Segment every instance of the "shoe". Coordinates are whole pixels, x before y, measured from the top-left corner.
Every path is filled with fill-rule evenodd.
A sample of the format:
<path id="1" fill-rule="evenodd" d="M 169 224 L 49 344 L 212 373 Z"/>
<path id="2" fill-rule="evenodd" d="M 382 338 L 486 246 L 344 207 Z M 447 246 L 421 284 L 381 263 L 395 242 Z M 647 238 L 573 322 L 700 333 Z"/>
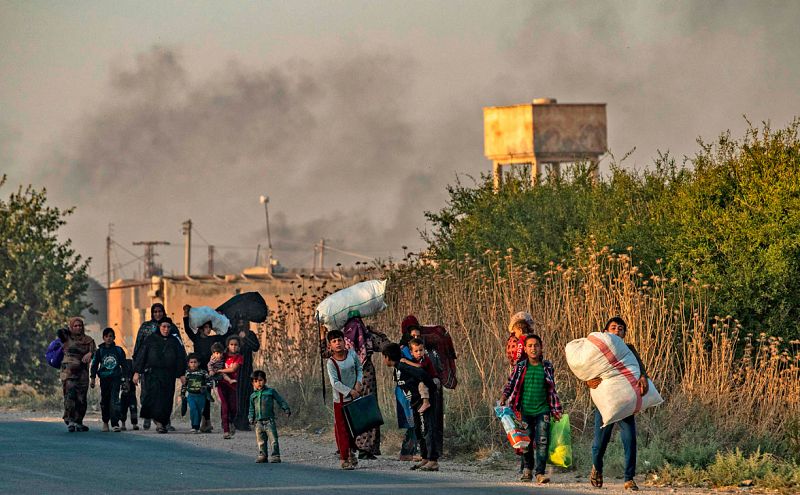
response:
<path id="1" fill-rule="evenodd" d="M 194 428 L 189 431 L 193 434 L 198 434 L 199 432 L 199 430 Z"/>
<path id="2" fill-rule="evenodd" d="M 281 463 L 281 457 L 276 455 L 273 455 L 269 462 L 272 463 Z"/>
<path id="3" fill-rule="evenodd" d="M 354 467 L 354 468 L 358 466 L 358 459 L 356 455 L 352 452 L 351 453 L 349 459 L 350 464 Z"/>
<path id="4" fill-rule="evenodd" d="M 542 484 L 546 484 L 550 482 L 550 478 L 542 474 L 538 474 L 537 473 L 536 478 L 537 483 Z"/>
<path id="5" fill-rule="evenodd" d="M 103 422 L 101 429 L 102 432 L 109 432 L 109 426 L 107 422 Z"/>
<path id="6" fill-rule="evenodd" d="M 143 426 L 144 430 L 149 430 L 151 426 L 151 420 L 149 419 L 144 419 Z"/>
<path id="7" fill-rule="evenodd" d="M 132 427 L 132 428 L 134 431 L 138 431 L 139 430 L 139 426 L 135 424 Z"/>
<path id="8" fill-rule="evenodd" d="M 231 439 L 232 437 L 231 433 L 229 432 L 225 432 L 223 435 L 223 439 Z"/>
<path id="9" fill-rule="evenodd" d="M 367 451 L 358 450 L 358 459 L 375 460 L 377 459 L 377 457 L 371 453 Z"/>
<path id="10" fill-rule="evenodd" d="M 439 469 L 439 465 L 437 461 L 430 461 L 425 464 L 425 465 L 420 467 L 419 469 L 420 471 L 433 472 L 438 472 L 440 468 Z"/>
<path id="11" fill-rule="evenodd" d="M 208 433 L 212 432 L 213 428 L 210 421 L 205 418 L 201 419 L 201 423 L 199 431 L 202 433 Z"/>
<path id="12" fill-rule="evenodd" d="M 72 423 L 70 423 L 67 428 L 69 433 L 75 432 L 76 430 L 76 425 Z"/>
<path id="13" fill-rule="evenodd" d="M 81 432 L 85 432 L 89 431 L 89 427 L 86 426 L 80 423 L 79 422 L 76 426 L 76 431 Z"/>
<path id="14" fill-rule="evenodd" d="M 350 462 L 349 460 L 342 460 L 341 463 L 341 469 L 344 470 L 354 470 L 355 468 Z"/>
<path id="15" fill-rule="evenodd" d="M 169 430 L 165 427 L 163 426 L 159 426 L 156 428 L 156 432 L 160 434 L 166 434 L 168 431 Z"/>
<path id="16" fill-rule="evenodd" d="M 118 432 L 122 431 L 120 427 L 120 426 L 116 425 L 118 426 L 113 426 L 112 429 L 113 432 Z"/>
<path id="17" fill-rule="evenodd" d="M 524 469 L 519 481 L 523 481 L 527 482 L 532 481 L 533 477 L 531 469 Z"/>
<path id="18" fill-rule="evenodd" d="M 594 466 L 592 466 L 589 479 L 592 486 L 600 489 L 603 485 L 603 478 L 602 474 L 596 470 Z"/>
<path id="19" fill-rule="evenodd" d="M 411 461 L 413 460 L 413 456 L 409 455 L 399 455 L 398 460 L 403 461 Z"/>
<path id="20" fill-rule="evenodd" d="M 127 431 L 126 424 L 123 422 L 120 426 L 120 430 L 123 431 Z"/>
<path id="21" fill-rule="evenodd" d="M 428 461 L 423 459 L 418 463 L 411 466 L 410 470 L 416 470 L 420 469 L 425 466 L 428 462 Z"/>
<path id="22" fill-rule="evenodd" d="M 625 482 L 623 486 L 624 490 L 638 491 L 640 489 L 637 485 L 634 480 L 629 480 Z"/>
<path id="23" fill-rule="evenodd" d="M 264 455 L 260 455 L 256 458 L 255 462 L 258 463 L 266 463 L 268 458 Z"/>
<path id="24" fill-rule="evenodd" d="M 167 424 L 166 427 L 167 430 L 171 432 L 172 432 L 176 431 L 175 426 L 174 428 L 171 424 Z"/>
<path id="25" fill-rule="evenodd" d="M 233 436 L 235 435 L 236 431 L 236 429 L 235 424 L 231 423 L 230 424 L 229 426 L 230 430 L 230 435 Z"/>

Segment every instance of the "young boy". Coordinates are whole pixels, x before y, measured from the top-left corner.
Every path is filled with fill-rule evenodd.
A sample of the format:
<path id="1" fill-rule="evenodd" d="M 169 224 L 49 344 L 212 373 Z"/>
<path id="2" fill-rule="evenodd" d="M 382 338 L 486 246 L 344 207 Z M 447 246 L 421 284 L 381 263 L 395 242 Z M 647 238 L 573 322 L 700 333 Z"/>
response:
<path id="1" fill-rule="evenodd" d="M 133 363 L 131 359 L 126 359 L 126 370 L 127 372 L 126 379 L 122 384 L 122 388 L 120 410 L 120 430 L 127 431 L 126 424 L 128 414 L 130 410 L 130 419 L 133 430 L 139 430 L 138 421 L 138 407 L 136 395 L 136 384 L 132 381 L 133 367 Z"/>
<path id="2" fill-rule="evenodd" d="M 343 331 L 338 330 L 331 330 L 325 336 L 333 356 L 328 360 L 326 369 L 333 390 L 334 414 L 334 431 L 341 462 L 341 468 L 345 470 L 354 470 L 359 461 L 352 452 L 356 447 L 355 442 L 349 432 L 344 415 L 343 405 L 359 397 L 362 390 L 363 371 L 362 364 L 354 350 L 346 348 Z"/>
<path id="3" fill-rule="evenodd" d="M 422 456 L 420 463 L 412 466 L 411 470 L 434 471 L 439 471 L 438 459 L 439 455 L 438 444 L 435 440 L 437 425 L 436 412 L 433 406 L 422 411 L 423 399 L 420 393 L 420 383 L 424 385 L 431 393 L 436 393 L 437 387 L 429 375 L 423 369 L 401 362 L 402 352 L 398 344 L 392 343 L 385 346 L 382 351 L 385 366 L 394 368 L 397 385 L 401 388 L 408 399 L 414 412 L 414 421 L 417 437 L 420 441 L 420 452 Z"/>
<path id="4" fill-rule="evenodd" d="M 122 431 L 119 425 L 120 413 L 120 393 L 122 382 L 127 379 L 127 362 L 124 350 L 120 347 L 115 345 L 115 331 L 110 328 L 105 328 L 102 333 L 103 342 L 95 352 L 90 371 L 91 387 L 95 388 L 97 375 L 100 377 L 101 399 L 101 410 L 103 425 L 102 432 L 109 432 L 109 419 L 114 432 Z"/>
<path id="5" fill-rule="evenodd" d="M 202 415 L 207 399 L 208 374 L 200 365 L 199 357 L 195 353 L 191 353 L 187 358 L 188 369 L 185 375 L 186 380 L 181 393 L 185 394 L 190 414 L 191 428 L 191 432 L 195 434 L 199 433 Z"/>
<path id="6" fill-rule="evenodd" d="M 532 481 L 534 469 L 537 482 L 543 484 L 551 481 L 544 475 L 548 452 L 550 417 L 558 421 L 563 413 L 555 385 L 553 365 L 542 357 L 542 339 L 537 335 L 527 335 L 525 339 L 525 358 L 518 361 L 503 392 L 502 405 L 508 404 L 512 409 L 527 425 L 531 442 L 524 454 L 524 468 L 521 481 Z"/>
<path id="7" fill-rule="evenodd" d="M 208 373 L 214 383 L 218 384 L 220 380 L 224 380 L 231 384 L 235 384 L 237 380 L 230 378 L 226 373 L 218 373 L 225 368 L 225 358 L 224 353 L 225 349 L 222 343 L 216 343 L 211 346 L 211 358 L 208 364 Z"/>
<path id="8" fill-rule="evenodd" d="M 254 391 L 250 396 L 248 417 L 250 425 L 255 429 L 259 453 L 255 463 L 264 463 L 268 461 L 267 448 L 267 440 L 272 446 L 270 463 L 281 463 L 278 433 L 275 421 L 274 405 L 275 401 L 289 417 L 291 412 L 288 404 L 275 389 L 266 386 L 266 373 L 261 370 L 255 370 L 252 375 L 252 382 Z"/>

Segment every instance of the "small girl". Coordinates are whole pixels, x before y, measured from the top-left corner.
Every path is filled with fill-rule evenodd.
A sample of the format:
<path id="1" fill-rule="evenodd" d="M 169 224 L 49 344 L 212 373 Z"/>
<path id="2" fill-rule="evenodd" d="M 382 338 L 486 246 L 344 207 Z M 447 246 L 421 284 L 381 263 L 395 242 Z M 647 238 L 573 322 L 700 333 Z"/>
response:
<path id="1" fill-rule="evenodd" d="M 243 357 L 240 353 L 240 342 L 239 337 L 234 335 L 227 339 L 227 352 L 224 356 L 224 367 L 215 371 L 215 374 L 223 374 L 223 380 L 220 381 L 217 389 L 220 401 L 222 427 L 224 432 L 223 439 L 230 439 L 236 431 L 233 422 L 238 412 L 238 398 L 236 380 L 238 376 L 238 371 L 243 363 Z"/>

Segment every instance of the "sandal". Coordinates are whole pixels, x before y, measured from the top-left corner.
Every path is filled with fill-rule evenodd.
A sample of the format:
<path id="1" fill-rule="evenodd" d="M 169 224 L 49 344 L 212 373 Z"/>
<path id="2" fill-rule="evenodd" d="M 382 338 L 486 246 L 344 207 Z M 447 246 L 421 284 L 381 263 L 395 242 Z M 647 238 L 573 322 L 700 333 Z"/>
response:
<path id="1" fill-rule="evenodd" d="M 592 486 L 600 489 L 603 485 L 603 478 L 602 473 L 598 472 L 593 465 L 592 467 L 589 478 Z"/>
<path id="2" fill-rule="evenodd" d="M 411 470 L 420 470 L 430 461 L 423 459 L 422 461 L 417 464 L 412 465 L 410 469 Z"/>
<path id="3" fill-rule="evenodd" d="M 423 466 L 419 468 L 420 471 L 433 472 L 438 472 L 439 470 L 439 465 L 437 461 L 430 461 Z"/>

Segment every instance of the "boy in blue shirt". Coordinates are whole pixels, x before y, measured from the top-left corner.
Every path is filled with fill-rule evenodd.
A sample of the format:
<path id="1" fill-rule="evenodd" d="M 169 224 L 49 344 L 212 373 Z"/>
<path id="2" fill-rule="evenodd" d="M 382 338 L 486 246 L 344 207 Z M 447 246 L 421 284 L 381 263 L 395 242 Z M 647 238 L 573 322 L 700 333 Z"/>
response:
<path id="1" fill-rule="evenodd" d="M 259 454 L 255 462 L 264 463 L 268 461 L 267 448 L 267 439 L 271 444 L 272 450 L 270 463 L 281 463 L 277 426 L 275 422 L 274 405 L 275 401 L 289 417 L 291 412 L 288 404 L 275 389 L 266 386 L 266 373 L 261 370 L 255 370 L 252 375 L 252 382 L 254 390 L 249 399 L 249 412 L 248 416 L 250 424 L 255 429 Z"/>

